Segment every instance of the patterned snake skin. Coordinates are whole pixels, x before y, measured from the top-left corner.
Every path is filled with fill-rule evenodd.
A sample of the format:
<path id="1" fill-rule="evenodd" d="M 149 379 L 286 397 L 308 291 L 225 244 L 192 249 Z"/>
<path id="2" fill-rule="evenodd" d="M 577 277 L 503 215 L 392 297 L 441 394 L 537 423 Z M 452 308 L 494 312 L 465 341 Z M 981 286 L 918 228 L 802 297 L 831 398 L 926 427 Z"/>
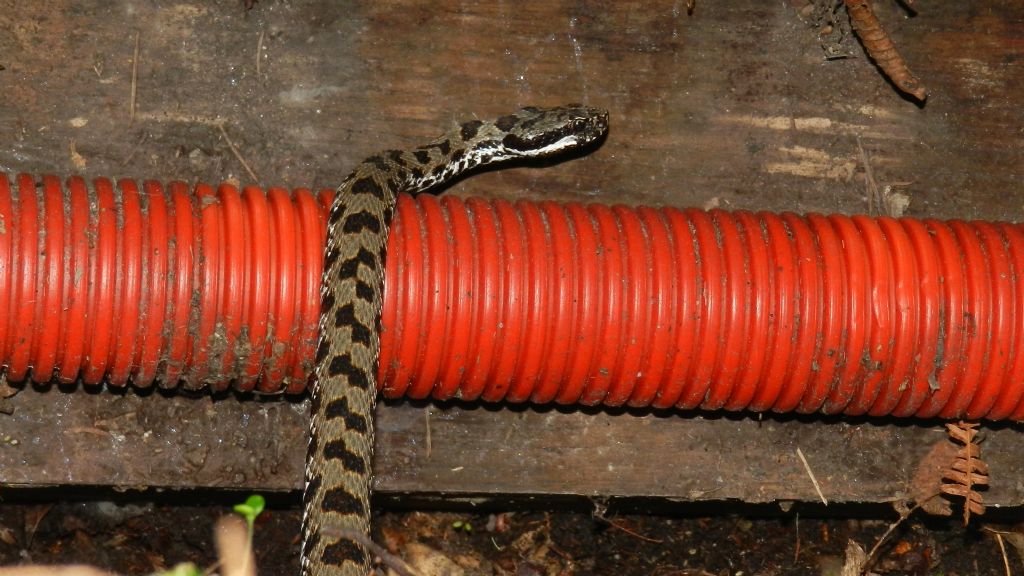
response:
<path id="1" fill-rule="evenodd" d="M 373 426 L 379 346 L 378 329 L 382 305 L 384 261 L 387 235 L 398 193 L 418 194 L 440 186 L 471 168 L 512 159 L 548 156 L 584 146 L 601 138 L 607 131 L 607 112 L 579 105 L 551 108 L 525 108 L 492 121 L 469 121 L 427 145 L 408 150 L 388 150 L 364 160 L 338 189 L 330 214 L 321 293 L 322 303 L 312 396 L 311 438 L 308 453 L 304 502 L 302 565 L 305 576 L 364 576 L 370 573 L 371 555 L 352 536 L 369 533 L 370 493 Z"/>

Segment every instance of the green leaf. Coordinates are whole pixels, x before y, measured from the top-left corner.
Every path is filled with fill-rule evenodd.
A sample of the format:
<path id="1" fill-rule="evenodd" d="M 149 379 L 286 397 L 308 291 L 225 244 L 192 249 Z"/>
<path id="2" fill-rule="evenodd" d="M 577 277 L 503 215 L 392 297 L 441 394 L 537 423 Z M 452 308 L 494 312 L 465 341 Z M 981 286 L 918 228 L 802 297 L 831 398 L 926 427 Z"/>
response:
<path id="1" fill-rule="evenodd" d="M 265 508 L 265 498 L 258 494 L 255 494 L 248 497 L 245 502 L 234 506 L 234 511 L 244 517 L 251 528 L 255 520 L 262 512 Z"/>

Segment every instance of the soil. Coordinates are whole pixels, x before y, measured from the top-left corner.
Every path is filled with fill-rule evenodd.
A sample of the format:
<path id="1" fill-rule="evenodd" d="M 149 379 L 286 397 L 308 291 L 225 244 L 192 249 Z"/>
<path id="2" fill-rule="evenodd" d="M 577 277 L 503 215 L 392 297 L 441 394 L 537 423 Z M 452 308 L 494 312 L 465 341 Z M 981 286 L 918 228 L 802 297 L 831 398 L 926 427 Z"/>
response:
<path id="1" fill-rule="evenodd" d="M 780 514 L 776 507 L 722 506 L 714 509 L 689 506 L 662 514 L 574 509 L 527 509 L 454 512 L 380 511 L 375 522 L 374 539 L 421 570 L 422 574 L 512 575 L 727 576 L 840 575 L 850 539 L 868 551 L 887 530 L 896 515 L 879 507 L 844 509 L 839 516 L 821 517 L 819 511 Z M 99 500 L 44 502 L 27 500 L 14 495 L 15 501 L 0 506 L 0 563 L 86 563 L 122 574 L 150 574 L 186 561 L 209 567 L 216 562 L 211 529 L 242 496 L 179 493 L 148 500 L 109 494 Z M 1004 556 L 990 524 L 975 523 L 965 529 L 957 518 L 923 520 L 915 517 L 899 526 L 884 542 L 871 570 L 884 575 L 983 575 L 1004 573 Z M 277 498 L 256 521 L 253 543 L 261 574 L 298 574 L 300 509 L 296 498 Z M 1018 537 L 1011 532 L 1003 539 L 1007 562 L 1017 569 L 1023 560 L 1009 543 Z"/>

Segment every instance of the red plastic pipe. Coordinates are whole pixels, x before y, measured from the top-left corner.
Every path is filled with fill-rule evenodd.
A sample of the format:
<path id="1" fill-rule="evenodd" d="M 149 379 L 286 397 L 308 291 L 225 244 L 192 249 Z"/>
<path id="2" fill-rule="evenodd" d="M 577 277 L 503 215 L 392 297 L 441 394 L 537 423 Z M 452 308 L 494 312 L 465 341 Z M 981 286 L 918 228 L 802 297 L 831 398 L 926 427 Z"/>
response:
<path id="1" fill-rule="evenodd" d="M 389 241 L 382 326 L 380 381 L 385 396 L 400 396 L 667 407 L 1021 420 L 1024 416 L 1024 355 L 1016 354 L 1024 337 L 1024 228 L 998 223 L 620 207 L 616 206 L 400 197 Z M 333 193 L 198 185 L 69 180 L 0 175 L 0 312 L 0 360 L 11 380 L 150 385 L 303 391 L 315 345 L 326 208 Z"/>

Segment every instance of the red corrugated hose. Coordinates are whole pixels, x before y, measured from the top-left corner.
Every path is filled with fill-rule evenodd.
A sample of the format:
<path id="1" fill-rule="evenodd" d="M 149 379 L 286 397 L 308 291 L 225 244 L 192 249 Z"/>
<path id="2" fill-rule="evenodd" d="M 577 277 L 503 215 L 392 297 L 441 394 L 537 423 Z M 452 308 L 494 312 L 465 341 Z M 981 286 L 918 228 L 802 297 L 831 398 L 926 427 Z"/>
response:
<path id="1" fill-rule="evenodd" d="M 426 196 L 400 198 L 389 241 L 381 335 L 380 383 L 385 397 L 448 398 L 740 410 L 1022 420 L 1024 410 L 1024 318 L 1024 228 L 1003 223 L 783 214 L 484 200 Z M 315 346 L 326 210 L 332 193 L 169 183 L 71 179 L 0 176 L 0 311 L 0 360 L 9 379 L 66 382 L 203 387 L 298 393 L 305 387 Z"/>

